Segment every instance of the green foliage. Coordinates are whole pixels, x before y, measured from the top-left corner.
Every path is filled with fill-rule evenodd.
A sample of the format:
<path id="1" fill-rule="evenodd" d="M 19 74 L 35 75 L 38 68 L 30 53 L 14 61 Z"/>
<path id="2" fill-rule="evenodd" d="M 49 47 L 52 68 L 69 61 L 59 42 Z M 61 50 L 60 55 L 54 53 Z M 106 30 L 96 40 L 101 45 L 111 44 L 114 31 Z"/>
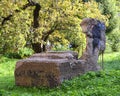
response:
<path id="1" fill-rule="evenodd" d="M 111 34 L 110 33 L 108 38 L 109 42 L 109 43 L 113 52 L 119 51 L 120 45 L 120 34 L 119 29 L 114 30 Z"/>
<path id="2" fill-rule="evenodd" d="M 32 55 L 34 52 L 32 49 L 25 47 L 21 49 L 18 51 L 18 55 L 19 54 L 21 58 L 24 58 Z"/>
<path id="3" fill-rule="evenodd" d="M 118 52 L 114 53 L 105 54 L 104 63 L 105 69 L 104 71 L 94 72 L 89 72 L 83 75 L 76 77 L 71 80 L 63 82 L 62 85 L 52 89 L 43 87 L 39 88 L 33 87 L 23 87 L 15 86 L 14 79 L 14 72 L 15 64 L 17 60 L 15 59 L 10 59 L 2 56 L 0 59 L 0 94 L 2 94 L 2 96 L 119 96 L 120 94 L 120 73 L 120 53 Z"/>
<path id="4" fill-rule="evenodd" d="M 0 26 L 0 37 L 1 35 L 0 42 L 1 46 L 0 47 L 0 52 L 4 53 L 8 52 L 12 52 L 17 51 L 24 47 L 26 43 L 27 42 L 31 42 L 35 43 L 40 42 L 38 43 L 46 44 L 47 40 L 49 40 L 52 44 L 56 46 L 56 43 L 64 46 L 65 47 L 67 46 L 74 41 L 75 41 L 75 45 L 76 45 L 80 46 L 79 48 L 75 48 L 74 50 L 78 50 L 81 49 L 81 44 L 81 43 L 85 43 L 85 37 L 81 37 L 83 36 L 79 25 L 81 21 L 84 17 L 89 17 L 96 18 L 102 20 L 106 22 L 107 20 L 107 18 L 103 15 L 101 13 L 99 9 L 98 8 L 98 4 L 92 0 L 89 2 L 83 3 L 82 0 L 74 0 L 76 1 L 70 0 L 51 0 L 53 1 L 47 0 L 41 0 L 37 2 L 41 5 L 41 9 L 39 13 L 40 14 L 39 19 L 40 26 L 36 29 L 34 29 L 30 26 L 34 25 L 32 24 L 33 20 L 33 11 L 34 7 L 30 7 L 25 10 L 22 10 L 21 7 L 27 3 L 27 0 L 25 1 L 18 1 L 20 0 L 14 1 L 15 0 L 11 1 L 5 0 L 4 1 L 0 1 L 0 12 L 1 16 L 0 18 L 0 22 L 2 22 L 3 18 L 11 14 L 14 16 L 12 18 L 6 22 L 5 22 L 4 26 Z M 15 10 L 21 11 L 19 12 L 15 12 Z M 51 30 L 53 30 L 54 31 L 50 33 Z M 43 39 L 46 38 L 46 40 Z"/>
<path id="5" fill-rule="evenodd" d="M 6 57 L 11 58 L 15 58 L 19 59 L 24 58 L 31 56 L 34 52 L 32 49 L 25 47 L 21 49 L 16 52 L 11 52 L 13 53 L 10 52 L 5 54 Z"/>
<path id="6" fill-rule="evenodd" d="M 108 18 L 108 24 L 106 32 L 109 33 L 113 31 L 113 30 L 117 28 L 117 24 L 119 21 L 118 17 L 118 13 L 117 12 L 119 8 L 116 6 L 117 4 L 116 0 L 97 0 L 95 1 L 99 2 L 99 9 L 101 10 L 102 14 L 106 15 Z M 112 6 L 112 7 L 111 8 L 111 6 Z"/>
<path id="7" fill-rule="evenodd" d="M 120 28 L 120 24 L 119 13 L 119 1 L 117 0 L 97 0 L 95 1 L 99 2 L 99 7 L 102 13 L 103 14 L 107 16 L 109 21 L 108 24 L 106 32 L 109 33 L 108 36 L 108 40 L 107 44 L 109 44 L 113 52 L 114 51 L 118 51 L 119 50 L 120 42 L 119 38 L 120 34 L 119 32 Z"/>
<path id="8" fill-rule="evenodd" d="M 8 21 L 6 22 L 5 23 L 3 26 L 0 24 L 0 46 L 1 44 L 0 49 L 0 53 L 12 52 L 18 51 L 19 49 L 23 48 L 26 43 L 26 38 L 28 30 L 29 22 L 27 21 L 31 20 L 27 17 L 29 17 L 29 15 L 27 11 L 25 11 L 17 14 L 13 11 L 17 9 L 20 10 L 19 7 L 22 4 L 20 3 L 24 4 L 24 1 L 23 3 L 21 2 L 20 2 L 17 4 L 13 2 L 5 0 L 4 1 L 0 1 L 0 12 L 1 16 L 0 18 L 0 22 L 2 22 L 3 18 L 7 17 L 10 14 L 14 16 Z"/>

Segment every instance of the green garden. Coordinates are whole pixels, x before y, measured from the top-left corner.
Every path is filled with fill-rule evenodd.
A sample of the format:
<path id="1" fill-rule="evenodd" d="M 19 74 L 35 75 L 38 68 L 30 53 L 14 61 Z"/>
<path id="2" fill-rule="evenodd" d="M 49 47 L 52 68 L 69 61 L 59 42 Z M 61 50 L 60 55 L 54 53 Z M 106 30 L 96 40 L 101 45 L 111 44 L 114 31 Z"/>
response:
<path id="1" fill-rule="evenodd" d="M 0 96 L 120 96 L 120 0 L 0 0 Z M 40 87 L 24 87 L 15 85 L 15 79 L 14 74 L 16 63 L 19 60 L 27 58 L 35 53 L 39 53 L 47 51 L 66 51 L 70 50 L 78 53 L 80 57 L 84 51 L 86 46 L 86 38 L 81 29 L 80 23 L 83 19 L 88 17 L 95 18 L 104 22 L 106 26 L 106 49 L 104 53 L 103 61 L 104 69 L 96 72 L 91 71 L 79 76 L 72 79 L 64 81 L 60 86 L 54 88 Z M 101 62 L 101 54 L 99 57 L 98 63 L 101 67 L 102 60 Z"/>

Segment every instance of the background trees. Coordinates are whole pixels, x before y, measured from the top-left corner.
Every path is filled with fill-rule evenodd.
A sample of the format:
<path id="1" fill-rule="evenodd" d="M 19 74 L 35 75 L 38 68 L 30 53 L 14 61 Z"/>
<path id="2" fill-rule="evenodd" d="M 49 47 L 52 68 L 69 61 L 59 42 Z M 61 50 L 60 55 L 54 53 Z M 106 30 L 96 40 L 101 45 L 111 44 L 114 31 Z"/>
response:
<path id="1" fill-rule="evenodd" d="M 99 3 L 99 7 L 102 13 L 103 14 L 107 16 L 109 21 L 108 24 L 107 28 L 106 33 L 108 33 L 108 42 L 113 52 L 114 51 L 118 51 L 119 50 L 120 42 L 120 38 L 119 40 L 120 34 L 119 30 L 120 32 L 120 18 L 119 13 L 120 5 L 120 1 L 118 0 L 95 0 Z"/>
<path id="2" fill-rule="evenodd" d="M 18 1 L 20 2 L 15 2 L 11 0 L 11 1 L 6 0 L 2 1 L 4 0 L 0 1 L 0 15 L 1 13 L 0 20 L 0 24 L 1 22 L 0 27 L 0 53 L 10 52 L 11 50 L 11 52 L 18 51 L 19 49 L 24 47 L 26 43 L 27 35 L 29 31 L 30 21 L 29 22 L 30 18 L 30 14 L 28 14 L 29 12 L 25 10 L 26 11 L 23 11 L 20 9 L 22 4 L 26 3 L 24 1 L 22 2 Z M 7 17 L 9 16 L 10 14 L 11 16 L 8 20 L 4 22 L 4 23 L 3 25 L 3 20 Z M 18 11 L 21 10 L 21 12 L 15 12 Z"/>
<path id="3" fill-rule="evenodd" d="M 0 1 L 0 15 L 1 13 L 0 20 L 1 23 L 0 28 L 0 53 L 13 52 L 17 52 L 27 46 L 31 46 L 31 47 L 34 51 L 38 53 L 44 51 L 45 51 L 47 42 L 48 42 L 52 45 L 52 49 L 56 50 L 61 49 L 65 50 L 69 49 L 68 45 L 73 50 L 79 51 L 80 53 L 83 51 L 81 50 L 85 48 L 85 38 L 83 33 L 82 35 L 81 29 L 79 25 L 82 19 L 86 17 L 90 17 L 95 18 L 102 20 L 106 22 L 106 25 L 109 25 L 107 30 L 108 30 L 112 27 L 109 28 L 110 25 L 110 18 L 113 18 L 109 16 L 110 10 L 106 11 L 109 13 L 104 14 L 102 14 L 106 12 L 99 8 L 102 8 L 104 4 L 109 5 L 104 2 L 105 3 L 102 3 L 104 0 L 98 3 L 93 0 L 85 2 L 81 0 L 32 0 L 8 0 L 3 0 L 5 1 Z M 36 13 L 39 15 L 37 21 L 38 19 L 38 23 L 34 18 L 34 14 L 36 6 L 40 6 L 39 13 Z M 8 16 L 12 16 L 9 19 L 2 24 L 3 20 Z M 39 26 L 35 26 L 35 22 L 37 22 Z M 39 5 L 34 5 L 37 4 Z"/>

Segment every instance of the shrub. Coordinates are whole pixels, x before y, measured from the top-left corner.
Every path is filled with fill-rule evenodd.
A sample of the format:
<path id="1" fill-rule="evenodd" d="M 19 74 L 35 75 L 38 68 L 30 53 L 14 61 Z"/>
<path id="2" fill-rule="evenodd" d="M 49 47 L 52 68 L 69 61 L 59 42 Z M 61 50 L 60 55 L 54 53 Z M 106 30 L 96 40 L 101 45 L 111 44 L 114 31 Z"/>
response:
<path id="1" fill-rule="evenodd" d="M 6 53 L 5 56 L 11 58 L 15 58 L 19 59 L 24 58 L 30 56 L 34 53 L 32 49 L 25 47 L 21 49 L 17 52 L 14 52 Z"/>
<path id="2" fill-rule="evenodd" d="M 22 49 L 18 51 L 18 53 L 22 59 L 23 58 L 30 56 L 35 52 L 30 48 L 24 47 L 26 48 L 22 48 Z"/>
<path id="3" fill-rule="evenodd" d="M 119 51 L 120 41 L 120 34 L 118 30 L 114 30 L 110 35 L 109 33 L 109 38 L 108 38 L 110 46 L 113 52 L 115 52 Z"/>

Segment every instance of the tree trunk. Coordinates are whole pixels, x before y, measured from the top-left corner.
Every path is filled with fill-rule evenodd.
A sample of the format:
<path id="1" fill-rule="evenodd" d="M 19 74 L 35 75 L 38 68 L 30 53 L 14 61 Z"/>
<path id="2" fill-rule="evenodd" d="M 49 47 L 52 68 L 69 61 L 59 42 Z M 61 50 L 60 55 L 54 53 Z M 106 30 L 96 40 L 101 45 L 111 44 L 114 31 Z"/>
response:
<path id="1" fill-rule="evenodd" d="M 47 51 L 46 50 L 46 45 L 39 43 L 32 43 L 32 47 L 35 53 L 39 53 Z"/>
<path id="2" fill-rule="evenodd" d="M 35 6 L 35 8 L 33 12 L 33 28 L 35 28 L 35 29 L 39 27 L 39 12 L 41 8 L 40 4 L 37 3 L 32 1 L 33 0 L 27 0 Z M 32 47 L 35 53 L 40 53 L 45 51 L 44 47 L 42 43 L 36 42 L 38 43 L 32 43 Z"/>
<path id="3" fill-rule="evenodd" d="M 21 9 L 24 10 L 31 6 L 35 6 L 34 10 L 33 11 L 33 26 L 31 26 L 35 29 L 34 30 L 38 28 L 39 28 L 39 14 L 40 16 L 39 12 L 41 9 L 41 5 L 38 3 L 32 0 L 27 0 L 28 2 L 28 3 L 24 5 Z M 33 43 L 32 41 L 31 45 L 32 43 L 32 47 L 35 53 L 39 53 L 47 51 L 46 50 L 46 45 L 38 42 L 37 43 Z M 48 34 L 43 34 L 43 38 L 42 39 L 45 43 L 48 39 L 49 35 L 53 33 L 57 26 L 56 22 L 54 26 L 52 26 L 54 27 L 47 31 L 49 32 L 45 32 Z M 13 18 L 13 14 L 9 14 L 7 17 L 3 17 L 3 19 L 1 23 L 2 27 L 5 23 L 5 22 L 11 19 L 12 16 Z M 15 11 L 16 13 L 21 12 L 21 11 L 16 9 Z"/>
<path id="4" fill-rule="evenodd" d="M 47 52 L 46 51 L 46 44 L 38 43 L 32 43 L 32 47 L 35 53 Z M 48 34 L 43 34 L 42 39 L 45 43 L 48 39 L 49 37 L 49 35 L 53 33 L 57 26 L 57 24 L 54 29 L 52 29 L 47 32 L 46 33 Z"/>

